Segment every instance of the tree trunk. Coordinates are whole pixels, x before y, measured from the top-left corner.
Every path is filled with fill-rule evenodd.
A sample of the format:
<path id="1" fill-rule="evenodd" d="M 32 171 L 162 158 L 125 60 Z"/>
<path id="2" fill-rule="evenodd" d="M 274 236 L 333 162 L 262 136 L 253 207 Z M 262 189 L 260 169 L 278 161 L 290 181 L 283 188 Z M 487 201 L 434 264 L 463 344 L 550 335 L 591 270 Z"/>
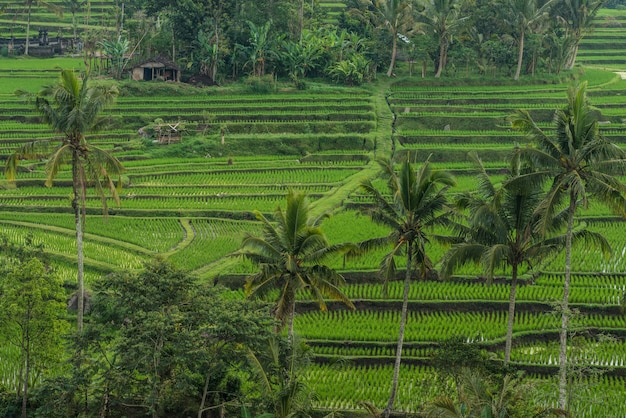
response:
<path id="1" fill-rule="evenodd" d="M 25 51 L 24 55 L 28 56 L 29 54 L 30 33 L 30 23 L 31 13 L 32 1 L 29 1 L 28 5 L 27 14 L 26 38 Z"/>
<path id="2" fill-rule="evenodd" d="M 76 17 L 75 19 L 76 14 L 75 11 L 72 11 L 72 17 L 73 35 L 73 44 L 74 48 L 77 40 L 77 30 Z"/>
<path id="3" fill-rule="evenodd" d="M 578 43 L 576 43 L 573 48 L 572 51 L 571 55 L 568 60 L 567 67 L 566 69 L 568 70 L 572 70 L 575 64 L 576 59 L 578 50 Z"/>
<path id="4" fill-rule="evenodd" d="M 391 394 L 387 405 L 382 415 L 385 418 L 389 417 L 393 408 L 397 391 L 403 344 L 405 329 L 408 313 L 408 300 L 411 277 L 412 263 L 412 250 L 413 242 L 408 240 L 407 245 L 407 266 L 405 276 L 403 296 L 403 301 L 401 315 L 401 319 L 397 344 L 396 354 L 392 382 Z"/>
<path id="5" fill-rule="evenodd" d="M 175 40 L 175 36 L 174 29 L 172 26 L 172 62 L 175 62 L 176 60 L 176 55 Z"/>
<path id="6" fill-rule="evenodd" d="M 559 356 L 559 408 L 563 409 L 567 409 L 567 333 L 569 318 L 569 306 L 568 308 L 571 274 L 571 255 L 574 217 L 576 209 L 576 197 L 574 192 L 570 190 L 570 202 L 568 212 L 568 223 L 566 235 L 565 273 L 562 306 L 562 319 L 561 328 L 559 334 L 560 349 Z"/>
<path id="7" fill-rule="evenodd" d="M 215 53 L 211 65 L 211 80 L 215 83 L 216 76 L 217 72 L 218 61 L 219 49 L 219 29 L 218 20 L 216 16 L 215 21 L 214 29 L 215 35 Z M 221 6 L 219 12 L 217 13 L 221 13 Z"/>
<path id="8" fill-rule="evenodd" d="M 441 76 L 443 69 L 445 61 L 445 44 L 443 40 L 440 43 L 439 62 L 437 71 L 435 75 L 435 78 L 439 78 Z"/>
<path id="9" fill-rule="evenodd" d="M 518 61 L 516 71 L 514 76 L 514 80 L 518 80 L 520 76 L 522 63 L 523 59 L 524 45 L 524 31 L 522 31 L 520 35 L 520 40 L 518 56 Z"/>
<path id="10" fill-rule="evenodd" d="M 391 59 L 389 67 L 387 72 L 387 76 L 390 77 L 393 75 L 393 72 L 395 65 L 397 50 L 397 37 L 395 33 L 392 33 L 393 36 L 392 45 Z"/>
<path id="11" fill-rule="evenodd" d="M 516 291 L 517 280 L 518 270 L 518 266 L 515 262 L 512 267 L 512 276 L 509 301 L 508 319 L 506 339 L 505 346 L 505 354 L 504 365 L 506 365 L 510 362 L 510 358 L 512 345 L 512 337 L 514 321 L 515 313 Z"/>
<path id="12" fill-rule="evenodd" d="M 87 0 L 87 11 L 84 18 L 85 26 L 84 32 L 83 53 L 83 60 L 88 71 L 91 67 L 90 63 L 88 63 L 88 50 L 87 46 L 89 37 L 89 26 L 90 22 L 91 4 L 91 0 Z"/>
<path id="13" fill-rule="evenodd" d="M 291 343 L 293 342 L 294 328 L 295 311 L 296 305 L 295 294 L 294 296 L 291 309 L 289 321 L 288 336 L 288 342 Z"/>
<path id="14" fill-rule="evenodd" d="M 78 284 L 77 299 L 77 328 L 79 333 L 82 333 L 83 329 L 84 301 L 85 292 L 84 287 L 84 266 L 82 218 L 81 215 L 81 209 L 84 204 L 81 198 L 82 194 L 82 190 L 80 178 L 80 170 L 78 156 L 74 154 L 72 163 L 73 189 L 73 195 L 72 206 L 75 218 L 75 222 L 77 253 L 77 280 Z"/>
<path id="15" fill-rule="evenodd" d="M 29 325 L 27 323 L 26 326 L 25 349 L 25 369 L 23 379 L 22 407 L 22 418 L 27 418 L 27 405 L 29 385 L 30 363 L 30 338 L 28 334 Z M 30 322 L 30 320 L 27 321 Z"/>
<path id="16" fill-rule="evenodd" d="M 301 0 L 301 3 L 299 13 L 300 28 L 299 29 L 299 41 L 302 42 L 303 37 L 304 17 L 304 0 Z"/>
<path id="17" fill-rule="evenodd" d="M 201 403 L 198 410 L 198 414 L 197 418 L 202 418 L 205 408 L 206 398 L 208 393 L 208 389 L 210 380 L 210 375 L 208 372 L 205 381 L 205 383 L 202 396 Z"/>

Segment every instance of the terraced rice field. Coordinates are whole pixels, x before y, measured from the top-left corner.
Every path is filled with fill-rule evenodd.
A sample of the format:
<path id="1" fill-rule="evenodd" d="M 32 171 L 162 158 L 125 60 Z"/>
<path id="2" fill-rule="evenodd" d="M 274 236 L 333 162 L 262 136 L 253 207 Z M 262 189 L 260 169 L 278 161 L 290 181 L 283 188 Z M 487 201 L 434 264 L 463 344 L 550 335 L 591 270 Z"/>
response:
<path id="1" fill-rule="evenodd" d="M 477 187 L 466 152 L 477 151 L 496 182 L 503 179 L 512 145 L 528 141 L 509 127 L 506 118 L 514 109 L 526 108 L 547 128 L 553 110 L 564 102 L 566 85 L 436 87 L 421 81 L 401 79 L 375 89 L 360 88 L 278 92 L 268 95 L 209 91 L 191 96 L 121 97 L 109 113 L 113 127 L 89 140 L 112 151 L 126 166 L 120 208 L 111 203 L 108 219 L 102 218 L 99 200 L 89 192 L 85 247 L 88 282 L 98 275 L 115 269 L 137 269 L 157 254 L 203 278 L 252 272 L 251 266 L 226 256 L 237 248 L 244 233 L 260 230 L 252 211 L 270 213 L 282 203 L 289 187 L 307 191 L 317 214 L 329 209 L 336 213 L 324 225 L 331 242 L 357 241 L 387 233 L 358 211 L 370 201 L 357 190 L 360 179 L 376 177 L 377 166 L 370 160 L 376 155 L 412 153 L 419 161 L 429 156 L 436 166 L 453 170 L 459 183 L 454 192 Z M 316 407 L 329 410 L 355 410 L 362 399 L 383 407 L 389 391 L 401 293 L 399 283 L 391 283 L 387 298 L 374 274 L 384 250 L 359 259 L 336 259 L 330 264 L 345 272 L 349 283 L 345 290 L 359 308 L 353 313 L 332 305 L 329 314 L 320 313 L 304 300 L 299 301 L 295 331 L 313 346 L 317 357 L 306 377 L 317 394 Z M 590 365 L 603 373 L 582 378 L 574 384 L 573 407 L 579 417 L 620 416 L 626 415 L 624 352 L 626 323 L 620 310 L 626 290 L 626 224 L 602 207 L 593 205 L 577 219 L 606 236 L 617 251 L 607 260 L 590 248 L 576 248 L 571 302 L 578 310 L 576 340 L 570 355 L 581 365 Z M 500 271 L 493 285 L 486 286 L 476 267 L 469 266 L 451 281 L 416 281 L 410 289 L 410 313 L 397 407 L 400 411 L 415 412 L 452 382 L 437 383 L 428 359 L 437 343 L 457 334 L 484 347 L 497 359 L 502 357 L 508 289 L 506 283 L 507 271 Z M 37 242 L 43 242 L 69 284 L 73 284 L 73 224 L 69 202 L 69 172 L 62 172 L 53 188 L 43 187 L 43 165 L 37 161 L 24 164 L 15 189 L 0 182 L 0 226 L 12 240 L 23 241 L 29 232 Z M 562 291 L 562 255 L 525 272 L 519 291 L 519 314 L 514 330 L 513 363 L 540 387 L 546 404 L 554 404 L 558 320 L 552 310 Z M 584 76 L 590 83 L 590 98 L 603 114 L 602 131 L 614 141 L 626 147 L 624 96 L 625 82 L 612 72 L 587 69 Z M 25 141 L 55 136 L 37 121 L 31 106 L 16 99 L 4 84 L 0 90 L 0 160 Z M 169 122 L 185 121 L 184 141 L 201 141 L 209 152 L 182 158 L 168 158 L 168 145 L 158 145 L 138 135 L 138 130 L 159 118 Z M 33 91 L 54 80 L 55 72 L 32 69 L 13 77 L 12 84 Z M 446 248 L 434 245 L 428 251 L 437 262 Z M 238 287 L 232 297 L 243 296 Z M 382 189 L 383 180 L 373 182 Z"/>
<path id="2" fill-rule="evenodd" d="M 622 11 L 615 10 L 601 9 L 594 20 L 593 28 L 592 32 L 584 37 L 580 45 L 580 52 L 576 61 L 585 65 L 595 65 L 604 66 L 608 68 L 622 69 L 626 68 L 626 58 L 624 55 L 624 49 L 626 38 L 623 27 L 626 26 L 626 18 Z"/>

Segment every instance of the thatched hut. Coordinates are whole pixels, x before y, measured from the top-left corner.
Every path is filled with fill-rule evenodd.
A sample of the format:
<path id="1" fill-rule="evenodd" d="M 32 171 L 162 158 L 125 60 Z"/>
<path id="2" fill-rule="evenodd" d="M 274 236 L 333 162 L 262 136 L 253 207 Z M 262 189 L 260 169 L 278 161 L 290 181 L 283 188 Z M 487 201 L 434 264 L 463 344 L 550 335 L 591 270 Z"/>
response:
<path id="1" fill-rule="evenodd" d="M 158 56 L 146 60 L 132 67 L 132 79 L 138 81 L 142 80 L 147 81 L 156 80 L 171 81 L 175 81 L 179 82 L 180 80 L 181 68 L 174 63 L 160 56 Z"/>

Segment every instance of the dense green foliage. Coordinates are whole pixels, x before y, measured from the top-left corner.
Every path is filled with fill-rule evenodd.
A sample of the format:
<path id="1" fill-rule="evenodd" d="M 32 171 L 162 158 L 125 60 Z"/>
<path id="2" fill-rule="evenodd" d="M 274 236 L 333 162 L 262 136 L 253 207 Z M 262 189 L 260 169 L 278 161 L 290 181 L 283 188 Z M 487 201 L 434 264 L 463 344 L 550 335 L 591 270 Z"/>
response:
<path id="1" fill-rule="evenodd" d="M 357 310 L 320 297 L 324 313 L 304 286 L 286 296 L 295 304 L 295 334 L 290 345 L 280 335 L 270 338 L 277 311 L 270 309 L 285 288 L 269 286 L 260 303 L 245 299 L 245 278 L 266 268 L 231 254 L 247 235 L 273 242 L 265 233 L 280 223 L 278 208 L 292 189 L 308 196 L 308 213 L 325 233 L 327 247 L 395 235 L 388 225 L 374 225 L 364 213 L 375 201 L 358 186 L 366 179 L 383 200 L 394 201 L 373 159 L 394 155 L 387 174 L 403 172 L 398 160 L 455 172 L 456 184 L 445 191 L 448 198 L 480 187 L 466 152 L 476 151 L 485 164 L 484 177 L 498 190 L 509 177 L 509 162 L 516 141 L 523 146 L 533 141 L 511 128 L 507 115 L 524 108 L 548 136 L 555 108 L 561 108 L 569 81 L 586 79 L 599 133 L 624 148 L 624 81 L 610 71 L 589 67 L 564 70 L 573 57 L 564 53 L 565 33 L 575 34 L 564 2 L 553 3 L 548 15 L 539 12 L 542 5 L 526 1 L 538 19 L 528 19 L 525 33 L 507 12 L 513 3 L 409 2 L 212 1 L 173 6 L 172 2 L 151 2 L 148 18 L 136 2 L 121 4 L 87 4 L 77 11 L 76 36 L 85 42 L 84 57 L 64 61 L 63 68 L 91 68 L 90 85 L 116 86 L 120 92 L 116 105 L 105 110 L 107 130 L 87 135 L 87 141 L 124 161 L 119 207 L 109 204 L 109 220 L 101 217 L 101 200 L 94 189 L 85 190 L 85 276 L 89 299 L 85 335 L 67 337 L 67 344 L 48 351 L 60 367 L 40 368 L 30 383 L 28 411 L 44 416 L 199 416 L 272 414 L 305 416 L 386 407 L 395 373 L 398 391 L 392 412 L 425 415 L 441 402 L 468 415 L 534 416 L 556 402 L 559 321 L 554 302 L 563 299 L 565 254 L 543 256 L 519 268 L 515 319 L 509 334 L 507 311 L 513 269 L 504 262 L 484 271 L 472 263 L 461 266 L 445 281 L 430 273 L 406 286 L 391 273 L 383 286 L 375 271 L 390 249 L 379 248 L 355 258 L 339 254 L 324 259 L 324 269 L 338 271 L 347 281 L 336 288 Z M 570 302 L 573 314 L 568 324 L 568 409 L 581 417 L 624 416 L 623 394 L 624 252 L 623 221 L 591 199 L 589 209 L 574 216 L 574 232 L 598 231 L 616 251 L 607 259 L 590 245 L 572 246 Z M 72 172 L 63 164 L 52 188 L 45 187 L 45 164 L 35 160 L 20 164 L 14 189 L 0 182 L 0 224 L 10 243 L 41 242 L 67 299 L 76 288 L 75 222 L 70 212 Z M 8 59 L 0 61 L 0 159 L 32 140 L 57 139 L 58 134 L 43 124 L 33 105 L 13 97 L 15 87 L 34 93 L 57 77 L 59 60 Z M 90 55 L 105 45 L 128 40 L 138 60 L 160 53 L 182 66 L 185 77 L 196 73 L 222 84 L 207 89 L 175 83 L 94 80 L 126 63 L 123 54 L 112 68 Z M 586 62 L 619 64 L 619 12 L 602 10 L 591 22 L 596 31 L 580 40 L 580 57 Z M 0 406 L 8 417 L 19 413 L 19 354 L 13 345 L 0 344 Z M 439 271 L 450 241 L 429 240 L 425 268 Z M 33 3 L 33 22 L 70 21 L 74 16 L 54 17 Z M 415 260 L 398 250 L 393 267 L 400 276 Z M 405 344 L 397 350 L 403 300 L 407 306 Z M 469 373 L 453 375 L 441 365 L 474 364 Z M 399 49 L 392 80 L 380 75 L 390 68 L 394 42 Z M 448 236 L 455 230 L 441 224 L 427 231 L 434 236 Z M 170 124 L 180 129 L 181 140 L 162 136 Z M 512 343 L 509 369 L 501 370 L 507 341 Z M 524 38 L 519 82 L 512 81 Z M 75 311 L 56 307 L 57 316 L 73 318 Z M 390 25 L 394 10 L 403 10 L 402 19 Z M 20 18 L 9 24 L 22 37 Z M 534 190 L 539 198 L 550 188 L 547 184 Z M 351 87 L 323 84 L 322 77 Z M 210 280 L 231 288 L 206 287 Z M 286 256 L 275 252 L 278 267 Z M 9 26 L 0 16 L 0 32 Z M 402 366 L 390 365 L 401 354 Z"/>

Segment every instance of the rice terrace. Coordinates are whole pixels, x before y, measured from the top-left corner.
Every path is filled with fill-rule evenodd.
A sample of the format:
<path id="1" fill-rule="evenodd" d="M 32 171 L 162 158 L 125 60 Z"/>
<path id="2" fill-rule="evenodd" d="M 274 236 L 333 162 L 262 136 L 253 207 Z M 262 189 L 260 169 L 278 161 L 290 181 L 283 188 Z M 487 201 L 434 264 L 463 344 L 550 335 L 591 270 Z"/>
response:
<path id="1" fill-rule="evenodd" d="M 96 1 L 62 0 L 13 2 L 0 0 L 0 335 L 0 417 L 409 417 L 626 417 L 626 4 L 619 0 L 284 0 Z"/>

